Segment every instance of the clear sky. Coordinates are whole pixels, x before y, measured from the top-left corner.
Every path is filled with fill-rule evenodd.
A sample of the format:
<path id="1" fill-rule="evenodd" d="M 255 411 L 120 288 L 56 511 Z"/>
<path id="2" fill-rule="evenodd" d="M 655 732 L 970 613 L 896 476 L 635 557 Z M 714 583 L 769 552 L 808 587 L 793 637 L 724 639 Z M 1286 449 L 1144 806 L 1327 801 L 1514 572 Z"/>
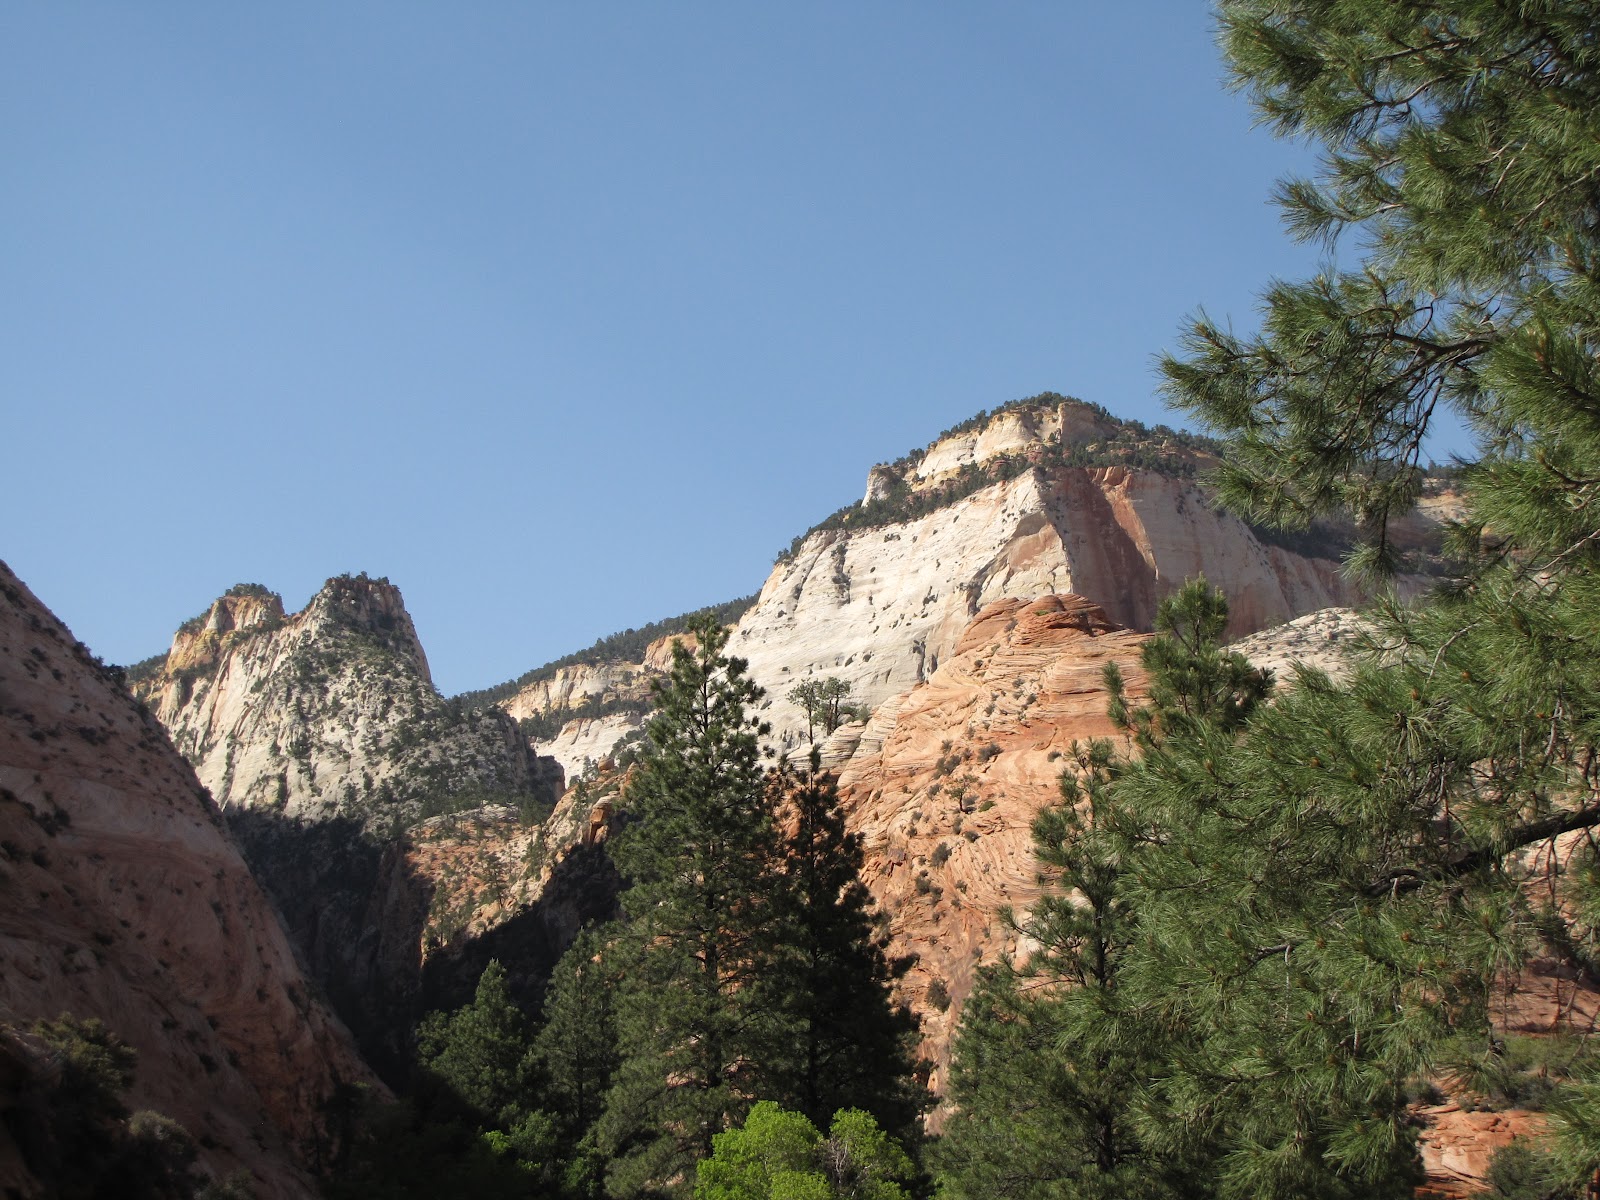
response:
<path id="1" fill-rule="evenodd" d="M 261 581 L 299 608 L 328 575 L 366 570 L 400 585 L 444 692 L 490 685 L 614 631 L 756 590 L 791 537 L 861 493 L 867 471 L 980 409 L 1049 389 L 1143 420 L 1178 423 L 1156 396 L 1153 360 L 1198 306 L 1247 328 L 1268 278 L 1308 273 L 1316 252 L 1288 241 L 1267 198 L 1274 178 L 1307 165 L 1307 152 L 1253 128 L 1245 101 L 1224 91 L 1207 6 L 1192 0 L 1079 3 L 418 3 L 128 4 L 61 1 L 0 10 L 0 425 L 6 477 L 0 555 L 100 655 L 124 663 L 164 650 L 174 627 L 235 581 Z"/>

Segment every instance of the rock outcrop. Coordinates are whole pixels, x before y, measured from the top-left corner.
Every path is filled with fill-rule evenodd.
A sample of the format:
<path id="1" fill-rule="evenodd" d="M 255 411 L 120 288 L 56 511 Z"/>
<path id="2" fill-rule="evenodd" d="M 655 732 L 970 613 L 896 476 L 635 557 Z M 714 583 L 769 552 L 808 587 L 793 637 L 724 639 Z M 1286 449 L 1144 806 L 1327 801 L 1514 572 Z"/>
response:
<path id="1" fill-rule="evenodd" d="M 546 814 L 562 790 L 560 769 L 533 754 L 511 718 L 497 709 L 471 709 L 444 700 L 432 686 L 425 654 L 397 588 L 385 580 L 346 576 L 330 580 L 300 613 L 285 616 L 279 598 L 254 584 L 233 589 L 177 632 L 164 669 L 136 685 L 219 804 L 258 878 L 270 892 L 305 961 L 373 1064 L 386 1071 L 400 1070 L 410 1029 L 430 1001 L 424 977 L 428 919 L 437 885 L 404 851 L 403 832 L 437 815 L 494 806 L 531 825 Z"/>
<path id="2" fill-rule="evenodd" d="M 648 720 L 652 683 L 671 670 L 673 644 L 680 642 L 691 652 L 698 643 L 693 634 L 677 632 L 649 642 L 639 662 L 617 660 L 595 664 L 579 663 L 556 668 L 528 683 L 499 706 L 515 720 L 540 729 L 529 742 L 536 755 L 558 762 L 568 778 L 576 778 L 608 760 L 618 744 L 637 740 Z"/>
<path id="3" fill-rule="evenodd" d="M 309 1176 L 337 1147 L 323 1111 L 345 1085 L 374 1082 L 343 1026 L 316 999 L 276 915 L 228 835 L 216 807 L 162 729 L 4 565 L 0 563 L 0 1022 L 21 1028 L 63 1012 L 100 1019 L 140 1054 L 130 1102 L 177 1119 L 200 1141 L 202 1166 L 219 1176 L 248 1168 L 262 1197 L 309 1197 L 317 1194 Z M 21 1196 L 40 1195 L 26 1168 L 0 1145 L 0 1177 Z M 192 654 L 207 653 L 195 638 Z"/>
<path id="4" fill-rule="evenodd" d="M 917 959 L 903 986 L 923 1021 L 924 1051 L 937 1065 L 932 1085 L 941 1091 L 954 1027 L 979 965 L 1026 954 L 1028 946 L 1001 917 L 1009 907 L 1021 920 L 1040 892 L 1030 826 L 1038 811 L 1061 800 L 1057 784 L 1073 742 L 1114 735 L 1101 676 L 1107 662 L 1116 662 L 1135 698 L 1144 680 L 1137 661 L 1144 636 L 1117 626 L 1098 605 L 1075 595 L 1047 595 L 1030 600 L 1004 599 L 989 605 L 967 627 L 929 679 L 879 707 L 864 727 L 840 731 L 854 747 L 839 769 L 840 790 L 850 829 L 863 835 L 868 887 L 889 921 L 890 954 Z"/>
<path id="5" fill-rule="evenodd" d="M 540 788 L 532 756 L 511 719 L 496 710 L 464 710 L 445 701 L 433 687 L 427 661 L 398 589 L 386 580 L 344 576 L 329 580 L 302 612 L 285 617 L 279 597 L 251 584 L 234 589 L 177 632 L 164 669 L 136 685 L 222 809 L 248 808 L 294 821 L 343 818 L 374 830 L 394 830 L 446 809 L 493 801 L 539 800 L 547 807 L 556 797 Z"/>
<path id="6" fill-rule="evenodd" d="M 1255 632 L 1230 644 L 1229 649 L 1242 653 L 1253 665 L 1271 670 L 1279 686 L 1292 684 L 1294 665 L 1299 664 L 1339 677 L 1349 671 L 1368 627 L 1355 610 L 1344 608 L 1329 608 L 1310 613 L 1288 622 Z"/>
<path id="7" fill-rule="evenodd" d="M 779 560 L 753 608 L 741 619 L 729 650 L 749 661 L 752 676 L 770 692 L 769 718 L 780 746 L 795 750 L 805 734 L 804 719 L 786 695 L 802 679 L 835 676 L 851 684 L 853 700 L 872 707 L 930 677 L 954 651 L 968 623 L 989 603 L 1069 592 L 1093 599 L 1117 625 L 1148 631 L 1159 600 L 1189 577 L 1202 574 L 1230 596 L 1232 634 L 1236 637 L 1317 609 L 1357 602 L 1360 594 L 1341 571 L 1333 535 L 1308 535 L 1289 545 L 1268 541 L 1237 518 L 1219 511 L 1194 475 L 1211 460 L 1201 450 L 1112 419 L 1092 405 L 1063 401 L 1002 410 L 972 429 L 947 436 L 899 464 L 873 467 L 862 509 L 836 515 Z"/>

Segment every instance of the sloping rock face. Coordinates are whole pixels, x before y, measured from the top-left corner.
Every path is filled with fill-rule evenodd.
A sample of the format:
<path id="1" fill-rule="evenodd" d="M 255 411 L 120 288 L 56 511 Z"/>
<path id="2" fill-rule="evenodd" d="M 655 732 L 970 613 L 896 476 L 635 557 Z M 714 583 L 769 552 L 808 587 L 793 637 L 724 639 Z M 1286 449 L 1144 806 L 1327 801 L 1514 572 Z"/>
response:
<path id="1" fill-rule="evenodd" d="M 1228 648 L 1243 654 L 1253 665 L 1273 671 L 1278 687 L 1292 684 L 1295 663 L 1323 671 L 1337 678 L 1349 673 L 1368 627 L 1355 610 L 1346 608 L 1330 608 L 1311 613 L 1280 625 L 1255 632 L 1230 644 Z"/>
<path id="2" fill-rule="evenodd" d="M 560 771 L 533 754 L 511 718 L 499 710 L 468 710 L 444 700 L 433 687 L 426 659 L 398 590 L 385 580 L 346 576 L 330 580 L 302 612 L 286 617 L 276 596 L 250 584 L 232 590 L 177 633 L 164 670 L 136 686 L 223 809 L 256 875 L 270 892 L 309 967 L 373 1064 L 387 1072 L 401 1070 L 409 1031 L 426 1003 L 421 939 L 434 885 L 399 848 L 402 832 L 437 814 L 501 804 L 528 823 L 543 817 L 562 790 Z"/>
<path id="3" fill-rule="evenodd" d="M 385 924 L 417 929 L 422 972 L 421 1010 L 455 1007 L 470 1000 L 482 970 L 491 958 L 500 960 L 514 993 L 529 1004 L 540 998 L 552 968 L 584 924 L 614 918 L 621 881 L 604 849 L 622 776 L 613 774 L 570 788 L 544 822 L 529 826 L 512 808 L 492 807 L 434 818 L 410 830 L 396 851 L 404 859 L 399 875 L 422 883 L 408 892 L 391 889 L 389 904 L 408 896 L 415 909 L 409 919 Z"/>
<path id="4" fill-rule="evenodd" d="M 851 683 L 855 700 L 872 707 L 930 676 L 954 653 L 968 623 L 988 604 L 1055 592 L 1090 596 L 1116 624 L 1148 631 L 1160 599 L 1190 576 L 1202 574 L 1229 593 L 1235 636 L 1317 609 L 1353 603 L 1359 598 L 1333 558 L 1308 557 L 1261 541 L 1237 518 L 1216 511 L 1198 485 L 1189 479 L 1128 467 L 1038 466 L 913 520 L 870 528 L 821 530 L 772 571 L 756 605 L 740 622 L 729 651 L 744 658 L 773 701 L 767 715 L 783 748 L 796 748 L 804 734 L 804 720 L 786 695 L 802 678 L 836 676 Z"/>
<path id="5" fill-rule="evenodd" d="M 317 999 L 297 963 L 284 929 L 229 838 L 215 806 L 160 727 L 4 565 L 0 563 L 0 1021 L 20 1026 L 65 1012 L 99 1018 L 140 1053 L 132 1104 L 167 1113 L 201 1141 L 201 1162 L 220 1177 L 242 1166 L 254 1173 L 261 1197 L 315 1196 L 309 1175 L 335 1147 L 322 1112 L 344 1085 L 374 1081 L 344 1028 Z M 27 1175 L 12 1161 L 0 1173 L 28 1195 Z"/>
<path id="6" fill-rule="evenodd" d="M 616 662 L 597 665 L 580 664 L 558 668 L 549 678 L 533 682 L 500 706 L 516 720 L 579 708 L 587 703 L 629 698 L 648 698 L 647 668 L 644 663 Z"/>
<path id="7" fill-rule="evenodd" d="M 855 746 L 839 770 L 840 791 L 851 830 L 863 834 L 867 884 L 889 921 L 890 953 L 917 957 L 902 986 L 924 1022 L 924 1052 L 938 1064 L 932 1086 L 942 1090 L 955 1023 L 980 965 L 1026 954 L 1029 948 L 1001 918 L 1008 906 L 1021 920 L 1040 893 L 1030 825 L 1037 812 L 1060 801 L 1058 781 L 1073 741 L 1114 736 L 1101 675 L 1107 662 L 1116 662 L 1134 699 L 1142 695 L 1143 675 L 1137 661 L 1144 636 L 1111 623 L 1101 607 L 1077 595 L 1048 595 L 1030 600 L 1003 599 L 984 607 L 928 680 L 880 707 L 863 727 L 839 732 Z"/>
<path id="8" fill-rule="evenodd" d="M 533 758 L 511 719 L 496 710 L 463 711 L 453 707 L 433 688 L 425 656 L 398 589 L 385 580 L 346 576 L 330 580 L 301 613 L 285 618 L 279 597 L 262 589 L 238 588 L 177 632 L 164 671 L 136 686 L 221 807 L 255 809 L 293 820 L 349 819 L 373 829 L 398 828 L 469 800 L 512 800 L 539 795 Z"/>
<path id="9" fill-rule="evenodd" d="M 580 776 L 609 759 L 619 744 L 638 740 L 649 721 L 648 711 L 641 700 L 640 710 L 616 712 L 596 718 L 580 717 L 567 720 L 552 738 L 530 743 L 536 753 L 559 763 L 570 779 Z"/>
<path id="10" fill-rule="evenodd" d="M 536 755 L 558 762 L 568 779 L 587 773 L 610 758 L 618 742 L 637 740 L 647 722 L 652 683 L 671 671 L 673 643 L 681 642 L 691 652 L 697 647 L 697 638 L 691 633 L 678 633 L 651 641 L 639 663 L 618 661 L 595 664 L 578 664 L 558 668 L 543 679 L 534 681 L 499 706 L 514 719 L 553 728 L 553 734 L 533 737 L 529 743 Z"/>

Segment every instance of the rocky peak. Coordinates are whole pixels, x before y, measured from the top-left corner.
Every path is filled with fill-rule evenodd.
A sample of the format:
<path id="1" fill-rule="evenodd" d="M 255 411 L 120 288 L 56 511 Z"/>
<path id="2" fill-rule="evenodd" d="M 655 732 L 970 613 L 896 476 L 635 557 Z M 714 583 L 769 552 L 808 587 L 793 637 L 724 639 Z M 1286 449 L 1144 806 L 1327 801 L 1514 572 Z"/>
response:
<path id="1" fill-rule="evenodd" d="M 418 678 L 431 685 L 431 673 L 421 643 L 398 588 L 386 578 L 369 578 L 364 572 L 356 576 L 344 575 L 329 579 L 310 602 L 302 615 L 314 635 L 319 626 L 333 627 L 371 639 L 385 652 L 400 656 L 408 662 Z"/>
<path id="2" fill-rule="evenodd" d="M 537 791 L 535 764 L 510 719 L 496 711 L 477 712 L 450 706 L 433 688 L 424 651 L 397 586 L 362 575 L 331 578 L 300 612 L 285 617 L 279 597 L 256 584 L 235 588 L 179 630 L 165 670 L 136 684 L 136 692 L 149 703 L 223 808 L 254 807 L 297 819 L 349 818 L 375 829 L 404 825 L 456 804 L 452 796 L 517 803 Z"/>
<path id="3" fill-rule="evenodd" d="M 201 670 L 215 664 L 227 635 L 281 624 L 285 615 L 281 597 L 258 584 L 238 584 L 219 597 L 203 614 L 182 624 L 175 633 L 165 667 L 170 672 Z"/>
<path id="4" fill-rule="evenodd" d="M 916 494 L 945 488 L 963 476 L 985 475 L 989 469 L 1013 460 L 1037 463 L 1076 449 L 1085 457 L 1117 458 L 1158 456 L 1167 459 L 1166 466 L 1191 472 L 1197 462 L 1211 457 L 1209 440 L 1159 427 L 1152 430 L 1139 423 L 1119 420 L 1099 406 L 1050 392 L 979 414 L 943 433 L 925 448 L 916 450 L 893 463 L 875 465 L 869 472 L 862 508 L 887 499 L 898 491 Z"/>
<path id="5" fill-rule="evenodd" d="M 1128 428 L 1097 406 L 1069 398 L 1048 395 L 1010 405 L 973 419 L 975 426 L 940 436 L 909 463 L 909 477 L 916 485 L 926 485 L 944 480 L 966 468 L 984 465 L 1001 456 L 1026 454 L 1031 450 L 1050 445 L 1073 445 L 1115 439 Z"/>
<path id="6" fill-rule="evenodd" d="M 770 706 L 764 712 L 782 749 L 797 750 L 806 730 L 803 715 L 786 697 L 801 680 L 835 676 L 851 684 L 853 701 L 874 707 L 933 674 L 953 654 L 968 623 L 987 606 L 1004 599 L 1026 600 L 1047 593 L 1075 593 L 1095 601 L 1118 625 L 1148 630 L 1161 597 L 1199 573 L 1229 592 L 1235 636 L 1320 608 L 1353 603 L 1360 597 L 1332 553 L 1320 557 L 1264 541 L 1236 517 L 1217 511 L 1198 482 L 1180 472 L 1122 464 L 1078 465 L 1061 458 L 1008 471 L 968 493 L 944 494 L 926 508 L 917 500 L 887 513 L 866 513 L 814 531 L 777 563 L 755 605 L 741 618 L 729 650 L 749 661 L 751 676 L 767 690 Z"/>
<path id="7" fill-rule="evenodd" d="M 298 614 L 274 617 L 276 597 L 229 595 L 213 605 L 194 642 L 181 668 L 163 670 L 135 685 L 227 816 L 258 877 L 272 894 L 308 964 L 375 1064 L 392 1067 L 417 1011 L 421 982 L 414 888 L 395 846 L 406 830 L 441 814 L 498 806 L 513 824 L 531 823 L 549 809 L 564 786 L 560 768 L 533 755 L 513 720 L 502 711 L 448 702 L 433 687 L 414 625 L 394 584 L 362 576 L 332 578 Z"/>

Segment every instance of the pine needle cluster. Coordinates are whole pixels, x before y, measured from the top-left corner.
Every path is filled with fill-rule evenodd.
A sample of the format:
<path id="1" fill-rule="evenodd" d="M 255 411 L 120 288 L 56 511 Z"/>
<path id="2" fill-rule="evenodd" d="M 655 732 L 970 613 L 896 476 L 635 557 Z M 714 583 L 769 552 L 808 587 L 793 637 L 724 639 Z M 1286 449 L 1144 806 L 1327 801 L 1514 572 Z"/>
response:
<path id="1" fill-rule="evenodd" d="M 1385 0 L 1223 0 L 1218 14 L 1232 78 L 1271 127 L 1321 147 L 1315 176 L 1284 183 L 1278 197 L 1293 232 L 1352 250 L 1359 264 L 1268 289 L 1259 333 L 1243 337 L 1200 315 L 1164 368 L 1168 396 L 1229 444 L 1217 482 L 1225 502 L 1247 518 L 1292 529 L 1324 516 L 1352 515 L 1364 537 L 1348 566 L 1380 580 L 1393 562 L 1388 531 L 1419 497 L 1425 450 L 1440 421 L 1464 422 L 1477 451 L 1459 467 L 1467 514 L 1450 532 L 1459 572 L 1437 595 L 1379 605 L 1365 658 L 1344 682 L 1300 669 L 1268 704 L 1204 637 L 1167 629 L 1150 659 L 1152 705 L 1141 713 L 1113 700 L 1134 756 L 1083 755 L 1064 811 L 1040 829 L 1041 855 L 1064 890 L 1036 913 L 1037 967 L 993 981 L 963 1032 L 956 1096 L 984 1121 L 984 1072 L 1002 1072 L 1026 1043 L 1045 1065 L 1013 1122 L 1052 1167 L 1054 1183 L 1012 1187 L 1012 1194 L 1316 1197 L 1409 1197 L 1420 1175 L 1411 1093 L 1437 1080 L 1488 1095 L 1508 1056 L 1490 997 L 1535 953 L 1594 985 L 1600 868 L 1600 330 L 1600 13 L 1580 0 L 1396 2 Z M 1600 1179 L 1600 1081 L 1582 1054 L 1546 1081 L 1553 1140 L 1537 1169 L 1541 1196 L 1579 1196 Z M 1007 1190 L 994 1153 L 948 1167 L 953 1192 Z M 1126 1155 L 1089 1164 L 1095 1128 L 1113 1131 Z M 1084 1086 L 1121 1062 L 1116 1090 Z"/>

